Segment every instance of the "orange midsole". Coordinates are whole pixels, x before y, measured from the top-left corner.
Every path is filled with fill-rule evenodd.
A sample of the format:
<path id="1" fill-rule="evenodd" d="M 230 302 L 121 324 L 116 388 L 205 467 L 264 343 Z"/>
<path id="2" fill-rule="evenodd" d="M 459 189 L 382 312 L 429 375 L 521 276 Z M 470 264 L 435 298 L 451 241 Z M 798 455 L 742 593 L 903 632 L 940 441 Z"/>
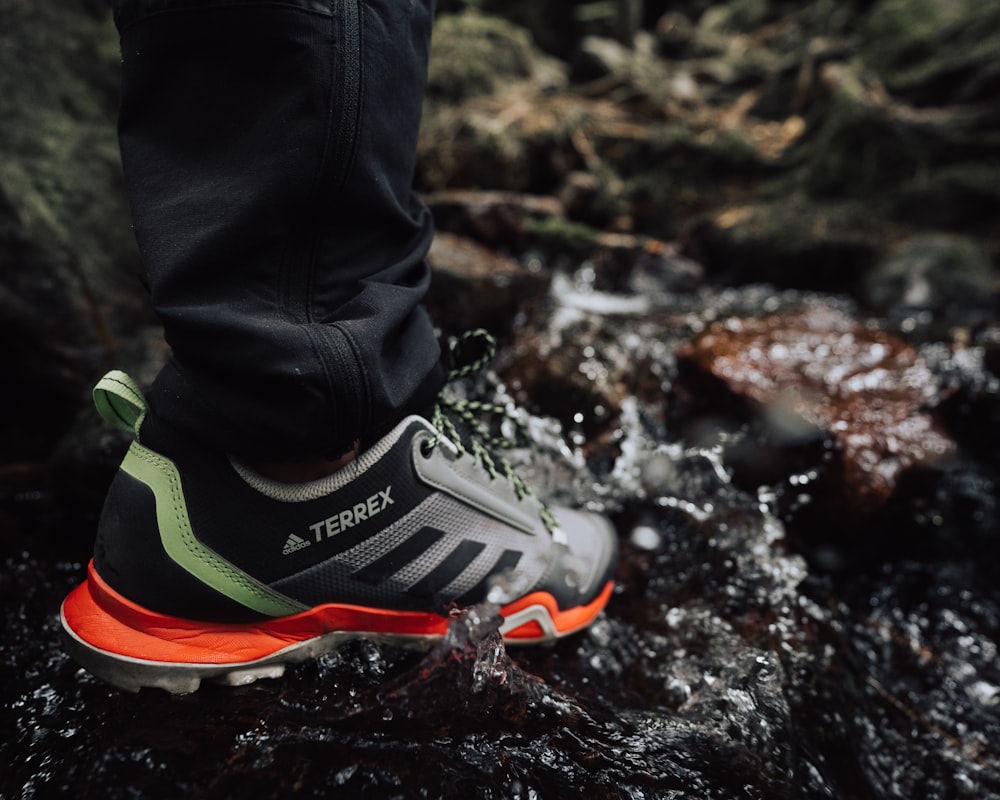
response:
<path id="1" fill-rule="evenodd" d="M 428 612 L 397 611 L 344 604 L 324 604 L 293 615 L 248 624 L 226 624 L 190 620 L 157 613 L 128 600 L 105 583 L 90 562 L 87 579 L 67 596 L 62 609 L 65 623 L 76 636 L 91 646 L 121 656 L 155 662 L 210 664 L 241 664 L 268 657 L 292 645 L 334 632 L 423 636 L 443 636 L 448 626 L 448 617 Z M 569 633 L 585 626 L 605 607 L 614 585 L 610 580 L 597 598 L 587 605 L 561 611 L 549 592 L 534 592 L 502 607 L 499 612 L 506 618 L 530 606 L 543 606 L 559 634 Z M 527 622 L 505 635 L 510 639 L 525 641 L 543 638 L 540 626 L 533 622 Z"/>

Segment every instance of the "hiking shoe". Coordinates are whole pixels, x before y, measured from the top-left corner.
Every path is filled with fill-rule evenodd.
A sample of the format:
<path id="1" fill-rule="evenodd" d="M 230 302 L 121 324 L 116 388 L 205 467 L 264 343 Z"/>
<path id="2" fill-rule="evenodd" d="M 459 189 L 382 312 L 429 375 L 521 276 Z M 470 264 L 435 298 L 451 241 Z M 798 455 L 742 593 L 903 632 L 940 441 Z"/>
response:
<path id="1" fill-rule="evenodd" d="M 177 693 L 195 691 L 204 679 L 233 686 L 283 674 L 285 665 L 312 658 L 351 638 L 368 637 L 403 642 L 432 641 L 444 635 L 453 610 L 488 600 L 499 605 L 507 642 L 545 642 L 576 632 L 593 622 L 611 596 L 617 536 L 601 515 L 548 506 L 539 501 L 495 453 L 487 430 L 473 420 L 486 404 L 441 399 L 431 419 L 411 415 L 333 476 L 294 486 L 265 479 L 237 461 L 166 430 L 146 412 L 143 395 L 125 373 L 112 372 L 94 388 L 95 403 L 105 418 L 136 435 L 106 496 L 88 576 L 62 603 L 61 619 L 70 653 L 91 673 L 127 691 L 156 686 Z"/>

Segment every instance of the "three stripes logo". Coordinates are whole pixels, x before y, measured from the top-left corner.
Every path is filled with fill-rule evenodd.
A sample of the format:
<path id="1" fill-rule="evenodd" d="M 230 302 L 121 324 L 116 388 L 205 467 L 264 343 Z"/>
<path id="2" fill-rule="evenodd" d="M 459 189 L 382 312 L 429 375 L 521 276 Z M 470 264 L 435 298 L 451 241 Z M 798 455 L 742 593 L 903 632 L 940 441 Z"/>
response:
<path id="1" fill-rule="evenodd" d="M 408 595 L 425 598 L 434 597 L 458 580 L 474 563 L 487 546 L 484 542 L 462 539 L 443 555 L 437 548 L 448 535 L 445 531 L 426 525 L 351 575 L 357 580 L 372 585 L 386 584 L 404 568 L 413 568 L 424 575 L 403 590 Z M 501 554 L 493 559 L 491 567 L 483 564 L 476 570 L 480 577 L 479 581 L 456 599 L 457 604 L 464 605 L 483 600 L 497 574 L 514 569 L 522 556 L 522 551 L 504 549 Z"/>
<path id="2" fill-rule="evenodd" d="M 290 534 L 285 543 L 282 553 L 286 555 L 296 552 L 306 547 L 310 546 L 311 542 L 300 537 L 294 534 Z"/>
<path id="3" fill-rule="evenodd" d="M 457 538 L 446 544 L 448 534 L 443 530 L 430 526 L 424 526 L 396 543 L 391 547 L 351 573 L 354 580 L 374 586 L 391 584 L 395 576 L 405 569 L 411 575 L 405 588 L 398 586 L 395 590 L 414 597 L 432 598 L 454 585 L 471 568 L 475 572 L 464 582 L 460 582 L 463 587 L 455 601 L 463 606 L 483 600 L 499 574 L 513 572 L 524 554 L 520 550 L 506 549 L 480 560 L 488 546 L 485 542 Z M 303 549 L 315 542 L 291 533 L 285 542 L 283 554 L 288 555 Z M 421 576 L 414 581 L 414 573 Z"/>

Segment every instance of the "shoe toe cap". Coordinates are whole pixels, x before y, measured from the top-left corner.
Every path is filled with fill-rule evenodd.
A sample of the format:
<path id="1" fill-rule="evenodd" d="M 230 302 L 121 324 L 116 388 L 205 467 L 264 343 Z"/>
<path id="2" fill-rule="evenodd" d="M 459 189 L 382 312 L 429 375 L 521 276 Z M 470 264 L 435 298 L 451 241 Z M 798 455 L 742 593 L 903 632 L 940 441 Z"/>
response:
<path id="1" fill-rule="evenodd" d="M 554 512 L 558 523 L 558 531 L 555 536 L 558 555 L 548 573 L 546 582 L 561 606 L 586 604 L 599 595 L 613 575 L 617 562 L 617 534 L 609 519 L 601 514 L 564 508 L 554 508 Z"/>

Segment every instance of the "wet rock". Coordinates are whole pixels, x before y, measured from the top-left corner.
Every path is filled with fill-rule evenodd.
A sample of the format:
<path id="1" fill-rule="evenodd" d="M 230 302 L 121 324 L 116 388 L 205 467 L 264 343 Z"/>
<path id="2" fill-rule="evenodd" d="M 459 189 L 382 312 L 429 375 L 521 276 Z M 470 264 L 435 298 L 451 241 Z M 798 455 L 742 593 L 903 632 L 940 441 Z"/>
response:
<path id="1" fill-rule="evenodd" d="M 634 293 L 645 277 L 656 283 L 659 289 L 668 288 L 673 291 L 694 291 L 701 283 L 705 273 L 700 264 L 681 255 L 676 245 L 653 238 L 635 235 L 603 232 L 586 225 L 557 217 L 528 222 L 525 231 L 525 241 L 530 250 L 538 253 L 549 263 L 569 268 L 581 265 L 592 271 L 595 288 L 601 291 Z"/>
<path id="2" fill-rule="evenodd" d="M 512 342 L 499 354 L 497 369 L 518 403 L 558 420 L 579 445 L 586 443 L 587 457 L 610 458 L 620 444 L 613 430 L 625 400 L 634 395 L 646 403 L 651 414 L 660 415 L 670 384 L 674 347 L 689 336 L 687 308 L 698 303 L 698 291 L 704 288 L 702 267 L 682 256 L 675 245 L 623 236 L 604 239 L 621 241 L 620 251 L 595 249 L 573 272 L 558 267 L 553 273 L 547 301 L 516 330 Z"/>
<path id="3" fill-rule="evenodd" d="M 499 641 L 489 607 L 455 615 L 447 638 L 422 652 L 371 640 L 349 642 L 316 661 L 290 668 L 281 680 L 170 698 L 159 691 L 124 696 L 80 672 L 58 645 L 58 602 L 83 574 L 83 559 L 67 558 L 53 530 L 7 539 L 0 579 L 0 720 L 13 734 L 0 738 L 0 794 L 62 795 L 68 787 L 99 786 L 104 795 L 228 797 L 288 791 L 302 797 L 551 797 L 792 798 L 806 800 L 955 796 L 1000 797 L 997 646 L 1000 641 L 1000 603 L 988 564 L 996 547 L 926 551 L 904 534 L 894 542 L 892 561 L 819 576 L 786 531 L 774 487 L 741 484 L 727 458 L 725 430 L 713 442 L 684 435 L 692 428 L 658 415 L 665 393 L 682 391 L 670 367 L 675 346 L 727 319 L 752 320 L 756 311 L 767 314 L 759 339 L 776 344 L 779 318 L 787 315 L 810 348 L 829 330 L 860 360 L 884 346 L 866 376 L 894 368 L 924 386 L 911 355 L 876 329 L 857 328 L 847 306 L 827 299 L 813 317 L 801 311 L 820 299 L 759 287 L 720 290 L 704 287 L 696 294 L 601 292 L 587 270 L 554 279 L 552 314 L 530 318 L 528 332 L 549 358 L 575 351 L 588 371 L 603 366 L 625 387 L 619 410 L 588 441 L 584 425 L 571 429 L 570 469 L 552 470 L 548 460 L 528 462 L 559 498 L 611 511 L 622 536 L 618 589 L 596 626 L 547 648 L 508 648 Z M 972 526 L 995 536 L 997 518 L 969 513 L 996 492 L 987 470 L 960 464 L 948 481 L 925 486 L 923 513 L 951 537 Z M 860 549 L 842 503 L 825 511 L 847 551 Z M 787 357 L 781 379 L 807 385 L 811 363 Z M 946 345 L 938 360 L 922 349 L 925 366 L 937 377 L 948 371 Z M 634 394 L 639 381 L 655 378 L 660 396 Z M 808 493 L 818 481 L 802 471 L 793 484 Z M 695 416 L 715 396 L 703 394 L 685 412 Z M 568 393 L 561 383 L 544 399 L 557 404 Z M 970 377 L 980 371 L 968 352 L 963 362 Z M 981 392 L 1000 394 L 983 373 Z M 510 363 L 508 389 L 522 368 Z"/>
<path id="4" fill-rule="evenodd" d="M 532 221 L 564 216 L 564 207 L 557 198 L 520 193 L 470 190 L 455 190 L 440 192 L 426 196 L 424 200 L 433 213 L 437 228 L 454 234 L 469 237 L 491 247 L 517 251 L 524 249 L 524 239 L 525 227 Z"/>
<path id="5" fill-rule="evenodd" d="M 357 721 L 378 728 L 391 721 L 394 727 L 408 724 L 416 735 L 453 735 L 474 731 L 480 728 L 484 719 L 489 719 L 499 727 L 540 733 L 571 721 L 565 720 L 556 705 L 544 702 L 550 690 L 543 682 L 526 673 L 513 662 L 499 633 L 502 620 L 495 607 L 486 603 L 464 612 L 456 613 L 450 624 L 447 635 L 421 661 L 416 672 L 402 675 L 380 687 L 379 702 L 358 717 Z M 445 704 L 433 710 L 427 708 L 427 692 L 445 694 L 458 693 L 468 698 L 461 708 Z"/>
<path id="6" fill-rule="evenodd" d="M 532 271 L 514 261 L 465 238 L 446 233 L 437 233 L 428 256 L 433 276 L 431 289 L 426 299 L 426 304 L 434 320 L 447 333 L 455 334 L 472 329 L 482 327 L 500 334 L 508 332 L 520 314 L 544 297 L 549 277 L 539 270 Z"/>
<path id="7" fill-rule="evenodd" d="M 641 296 L 654 297 L 663 293 L 680 294 L 698 291 L 705 283 L 705 269 L 700 263 L 684 256 L 676 243 L 671 244 L 648 239 L 640 256 L 628 265 L 629 273 L 628 287 L 631 291 Z"/>
<path id="8" fill-rule="evenodd" d="M 569 217 L 599 227 L 602 222 L 606 224 L 619 217 L 623 210 L 619 192 L 609 191 L 608 181 L 603 181 L 594 173 L 578 170 L 568 174 L 559 190 L 558 195 Z M 622 184 L 619 179 L 615 188 L 619 188 Z"/>
<path id="9" fill-rule="evenodd" d="M 907 471 L 933 464 L 954 454 L 954 442 L 942 431 L 926 408 L 937 399 L 938 387 L 934 376 L 912 347 L 881 330 L 864 325 L 840 313 L 814 306 L 795 316 L 732 319 L 713 324 L 678 354 L 685 366 L 718 381 L 725 391 L 753 403 L 774 438 L 792 445 L 823 438 L 834 441 L 848 510 L 867 513 L 886 503 Z"/>
<path id="10" fill-rule="evenodd" d="M 513 392 L 516 399 L 527 407 L 557 418 L 567 429 L 580 427 L 586 439 L 591 439 L 616 416 L 627 393 L 628 374 L 617 368 L 616 360 L 609 357 L 604 347 L 610 343 L 600 329 L 580 327 L 581 336 L 574 342 L 566 342 L 556 350 L 543 338 L 532 332 L 520 336 L 499 362 L 497 370 Z M 555 292 L 560 293 L 567 291 L 556 285 Z"/>
<path id="11" fill-rule="evenodd" d="M 1000 787 L 988 741 L 997 734 L 997 708 L 1000 697 L 1000 676 L 996 668 L 996 632 L 1000 627 L 993 587 L 969 561 L 930 561 L 905 559 L 872 575 L 853 576 L 844 582 L 841 593 L 852 612 L 845 628 L 852 641 L 851 651 L 865 677 L 862 694 L 885 705 L 886 712 L 880 725 L 846 709 L 844 715 L 863 754 L 858 767 L 869 777 L 873 797 L 931 796 L 974 791 L 998 794 Z M 936 755 L 906 771 L 885 770 L 903 752 L 917 749 Z"/>
<path id="12" fill-rule="evenodd" d="M 949 502 L 964 504 L 966 517 L 964 529 L 975 532 L 979 527 L 978 520 L 986 521 L 992 518 L 1000 500 L 1000 494 L 995 487 L 1000 484 L 995 476 L 1000 474 L 1000 360 L 1000 330 L 994 321 L 973 334 L 964 327 L 952 327 L 953 340 L 947 344 L 929 342 L 920 348 L 946 388 L 938 410 L 940 417 L 963 451 L 973 457 L 982 467 L 967 466 L 954 475 L 954 482 L 946 490 Z M 977 485 L 992 487 L 979 494 L 980 499 L 970 502 L 960 499 L 970 495 L 968 488 Z M 948 519 L 954 515 L 931 509 L 930 516 L 936 519 Z M 1000 531 L 1000 522 L 986 530 Z"/>

